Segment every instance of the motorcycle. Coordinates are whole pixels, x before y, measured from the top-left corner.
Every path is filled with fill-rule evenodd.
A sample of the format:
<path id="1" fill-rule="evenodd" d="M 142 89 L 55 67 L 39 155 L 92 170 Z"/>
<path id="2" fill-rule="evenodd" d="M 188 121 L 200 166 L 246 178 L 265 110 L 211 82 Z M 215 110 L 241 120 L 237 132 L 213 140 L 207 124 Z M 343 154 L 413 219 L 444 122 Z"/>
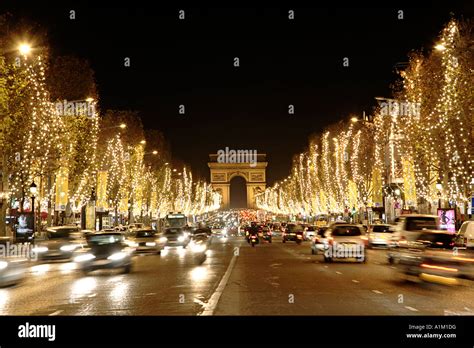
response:
<path id="1" fill-rule="evenodd" d="M 257 235 L 251 235 L 250 238 L 250 245 L 251 243 L 252 247 L 256 247 L 254 246 L 259 243 L 259 239 L 258 239 Z"/>

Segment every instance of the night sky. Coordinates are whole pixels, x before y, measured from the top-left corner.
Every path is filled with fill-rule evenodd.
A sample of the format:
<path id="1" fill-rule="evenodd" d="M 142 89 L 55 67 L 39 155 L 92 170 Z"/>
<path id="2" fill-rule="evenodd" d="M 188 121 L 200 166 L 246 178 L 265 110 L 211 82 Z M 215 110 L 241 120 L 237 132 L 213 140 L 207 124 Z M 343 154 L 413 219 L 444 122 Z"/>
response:
<path id="1" fill-rule="evenodd" d="M 101 109 L 139 109 L 145 127 L 162 130 L 171 145 L 173 156 L 191 165 L 193 170 L 206 177 L 208 154 L 227 147 L 235 149 L 254 149 L 266 154 L 269 162 L 267 179 L 270 183 L 287 176 L 293 155 L 304 150 L 309 135 L 338 120 L 349 117 L 349 113 L 371 112 L 376 96 L 390 96 L 390 84 L 396 80 L 395 64 L 407 61 L 407 53 L 414 49 L 431 49 L 443 25 L 449 20 L 452 11 L 457 18 L 473 16 L 471 1 L 451 5 L 432 5 L 418 8 L 337 8 L 231 9 L 200 9 L 185 7 L 186 20 L 178 20 L 179 6 L 171 8 L 117 9 L 98 9 L 65 5 L 61 8 L 7 9 L 16 17 L 25 17 L 43 26 L 49 33 L 49 43 L 55 55 L 71 54 L 89 59 L 96 73 Z M 76 20 L 69 20 L 69 9 L 76 9 Z M 288 20 L 288 9 L 295 9 L 295 20 Z M 288 104 L 295 105 L 295 115 L 288 115 Z M 131 67 L 124 67 L 124 57 L 131 57 Z M 178 113 L 179 104 L 185 104 L 185 116 Z M 398 9 L 404 10 L 404 20 L 397 19 Z M 233 67 L 234 57 L 240 58 L 240 68 Z M 348 57 L 350 66 L 343 67 L 343 57 Z"/>

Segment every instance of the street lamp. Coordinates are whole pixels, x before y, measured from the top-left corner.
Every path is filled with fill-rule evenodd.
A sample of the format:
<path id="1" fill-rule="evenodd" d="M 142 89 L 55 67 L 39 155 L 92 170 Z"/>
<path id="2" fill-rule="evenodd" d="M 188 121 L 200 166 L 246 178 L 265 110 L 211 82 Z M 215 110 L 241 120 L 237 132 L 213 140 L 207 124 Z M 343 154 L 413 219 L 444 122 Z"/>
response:
<path id="1" fill-rule="evenodd" d="M 30 191 L 32 202 L 33 221 L 33 235 L 35 232 L 35 198 L 37 191 L 37 186 L 33 180 L 32 184 L 30 186 Z"/>
<path id="2" fill-rule="evenodd" d="M 443 187 L 441 182 L 439 180 L 436 184 L 436 188 L 438 191 L 438 209 L 441 209 L 441 191 Z"/>
<path id="3" fill-rule="evenodd" d="M 19 52 L 24 56 L 26 56 L 31 53 L 32 47 L 31 49 L 31 45 L 26 43 L 21 43 L 18 48 Z"/>

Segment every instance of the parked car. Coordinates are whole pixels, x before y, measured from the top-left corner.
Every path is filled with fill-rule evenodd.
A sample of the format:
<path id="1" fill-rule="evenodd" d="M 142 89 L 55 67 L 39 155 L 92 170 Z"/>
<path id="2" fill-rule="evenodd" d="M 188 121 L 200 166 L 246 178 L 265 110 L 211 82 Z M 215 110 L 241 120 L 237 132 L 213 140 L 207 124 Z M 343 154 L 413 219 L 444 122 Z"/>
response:
<path id="1" fill-rule="evenodd" d="M 366 250 L 368 239 L 362 226 L 354 224 L 332 224 L 325 232 L 325 236 L 327 239 L 327 247 L 324 251 L 324 262 L 331 262 L 337 259 L 353 259 L 360 262 L 367 262 L 367 250 Z"/>
<path id="2" fill-rule="evenodd" d="M 69 260 L 72 258 L 75 251 L 82 248 L 86 243 L 85 234 L 76 226 L 58 226 L 56 227 L 51 227 L 46 229 L 46 239 L 41 241 L 37 240 L 33 246 L 32 250 L 40 261 L 51 260 Z"/>
<path id="3" fill-rule="evenodd" d="M 126 238 L 125 243 L 131 247 L 135 248 L 135 252 L 140 253 L 153 253 L 160 254 L 164 248 L 167 242 L 167 238 L 159 234 L 154 230 L 150 228 L 143 228 L 134 230 L 134 234 L 130 237 Z"/>
<path id="4" fill-rule="evenodd" d="M 377 247 L 388 247 L 393 246 L 392 238 L 394 231 L 393 225 L 385 224 L 376 224 L 368 227 L 369 236 L 368 237 L 368 248 Z"/>
<path id="5" fill-rule="evenodd" d="M 83 271 L 86 274 L 95 270 L 102 269 L 117 269 L 122 268 L 124 273 L 130 273 L 132 266 L 132 253 L 135 251 L 125 243 L 125 237 L 120 232 L 98 232 L 87 237 L 87 247 L 80 250 L 75 253 L 74 261 L 78 264 L 78 269 Z"/>

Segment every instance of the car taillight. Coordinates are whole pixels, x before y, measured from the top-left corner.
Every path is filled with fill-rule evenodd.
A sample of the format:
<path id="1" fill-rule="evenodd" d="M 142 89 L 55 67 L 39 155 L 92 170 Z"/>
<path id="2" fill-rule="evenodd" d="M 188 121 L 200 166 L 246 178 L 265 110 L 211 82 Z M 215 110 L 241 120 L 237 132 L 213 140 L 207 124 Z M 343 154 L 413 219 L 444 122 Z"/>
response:
<path id="1" fill-rule="evenodd" d="M 334 243 L 334 239 L 331 237 L 326 238 L 328 239 L 328 243 L 331 245 L 335 244 Z"/>

